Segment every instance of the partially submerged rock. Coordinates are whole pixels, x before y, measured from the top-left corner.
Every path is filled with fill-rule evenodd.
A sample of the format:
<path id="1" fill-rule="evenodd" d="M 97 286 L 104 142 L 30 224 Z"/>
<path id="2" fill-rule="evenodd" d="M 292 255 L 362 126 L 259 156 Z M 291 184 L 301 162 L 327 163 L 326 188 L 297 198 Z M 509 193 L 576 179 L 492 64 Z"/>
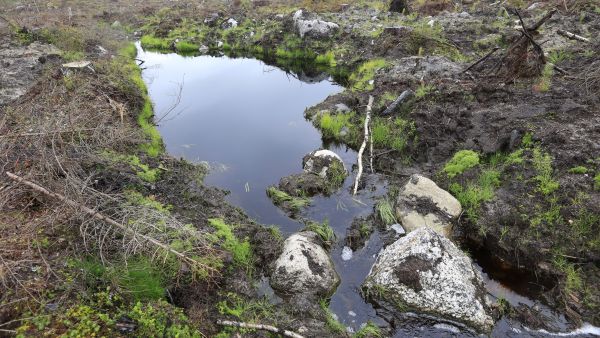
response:
<path id="1" fill-rule="evenodd" d="M 428 228 L 422 227 L 399 239 L 381 252 L 363 285 L 363 289 L 370 299 L 388 310 L 396 313 L 400 312 L 415 311 L 462 323 L 484 332 L 489 332 L 494 324 L 480 273 L 474 268 L 470 259 L 448 239 Z"/>
<path id="2" fill-rule="evenodd" d="M 336 23 L 324 21 L 319 19 L 316 15 L 312 15 L 300 9 L 294 13 L 293 18 L 294 28 L 301 38 L 308 36 L 315 38 L 329 37 L 340 28 Z"/>
<path id="3" fill-rule="evenodd" d="M 308 154 L 303 157 L 303 173 L 290 175 L 282 178 L 279 183 L 279 189 L 294 197 L 308 197 L 320 194 L 329 194 L 342 186 L 344 181 L 348 174 L 344 166 L 342 159 L 335 153 L 329 150 L 317 150 Z"/>
<path id="4" fill-rule="evenodd" d="M 332 294 L 339 283 L 340 279 L 334 267 L 333 263 L 326 250 L 321 245 L 320 237 L 316 233 L 309 231 L 304 231 L 293 235 L 286 239 L 282 253 L 275 263 L 275 267 L 270 280 L 271 287 L 282 295 L 289 296 L 303 295 L 321 297 L 327 297 Z"/>
<path id="5" fill-rule="evenodd" d="M 418 174 L 414 174 L 402 188 L 399 193 L 395 208 L 396 217 L 408 233 L 422 227 L 427 227 L 449 238 L 451 234 L 452 220 L 457 218 L 461 212 L 461 205 L 459 201 L 446 191 L 438 187 L 434 182 L 427 178 Z"/>

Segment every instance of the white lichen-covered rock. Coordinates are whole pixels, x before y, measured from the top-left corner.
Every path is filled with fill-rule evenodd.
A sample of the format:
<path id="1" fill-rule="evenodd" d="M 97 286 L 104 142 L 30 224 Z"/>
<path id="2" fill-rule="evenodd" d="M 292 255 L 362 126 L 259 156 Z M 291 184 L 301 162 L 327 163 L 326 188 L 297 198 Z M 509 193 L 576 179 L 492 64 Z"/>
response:
<path id="1" fill-rule="evenodd" d="M 306 36 L 317 37 L 327 37 L 339 29 L 339 25 L 335 23 L 321 20 L 316 16 L 311 18 L 309 14 L 302 10 L 297 10 L 294 14 L 292 18 L 293 19 L 294 27 L 302 39 Z"/>
<path id="2" fill-rule="evenodd" d="M 303 157 L 303 168 L 304 172 L 317 174 L 323 178 L 327 177 L 328 171 L 333 166 L 337 166 L 337 169 L 343 170 L 345 172 L 344 164 L 340 156 L 334 152 L 326 149 L 322 149 L 311 152 Z"/>
<path id="3" fill-rule="evenodd" d="M 432 180 L 420 175 L 416 174 L 411 176 L 407 183 L 402 187 L 399 193 L 395 208 L 396 216 L 404 228 L 408 232 L 413 231 L 421 227 L 428 227 L 445 236 L 449 237 L 451 233 L 451 221 L 459 216 L 462 210 L 460 202 L 449 193 L 438 187 Z"/>
<path id="4" fill-rule="evenodd" d="M 365 290 L 372 300 L 395 311 L 410 311 L 424 313 L 457 322 L 463 323 L 480 331 L 489 332 L 494 325 L 481 275 L 473 266 L 471 260 L 448 239 L 427 228 L 420 228 L 399 239 L 381 252 L 363 286 Z"/>
<path id="5" fill-rule="evenodd" d="M 320 240 L 314 232 L 304 231 L 293 235 L 286 239 L 282 253 L 275 263 L 275 267 L 270 280 L 271 287 L 282 295 L 291 296 L 302 294 L 323 297 L 330 296 L 335 290 L 340 281 L 340 278 L 335 270 L 334 265 L 326 250 L 321 245 Z"/>

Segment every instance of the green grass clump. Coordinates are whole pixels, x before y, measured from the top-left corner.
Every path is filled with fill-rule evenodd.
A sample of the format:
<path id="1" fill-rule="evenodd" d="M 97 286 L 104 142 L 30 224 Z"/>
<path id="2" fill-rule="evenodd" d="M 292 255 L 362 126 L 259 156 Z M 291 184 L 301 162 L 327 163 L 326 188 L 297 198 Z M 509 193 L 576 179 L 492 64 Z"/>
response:
<path id="1" fill-rule="evenodd" d="M 328 188 L 329 192 L 331 192 L 336 189 L 342 186 L 347 176 L 347 173 L 342 162 L 335 160 L 330 165 L 327 171 Z"/>
<path id="2" fill-rule="evenodd" d="M 380 338 L 384 337 L 384 335 L 381 329 L 373 323 L 371 321 L 367 322 L 368 323 L 353 335 L 353 338 Z"/>
<path id="3" fill-rule="evenodd" d="M 521 164 L 524 162 L 523 155 L 524 150 L 523 149 L 519 149 L 509 154 L 505 159 L 505 163 L 509 165 L 514 164 Z"/>
<path id="4" fill-rule="evenodd" d="M 121 288 L 128 291 L 136 300 L 162 299 L 165 295 L 164 277 L 150 261 L 144 257 L 140 257 L 134 260 L 130 260 L 122 273 L 117 273 L 118 283 Z"/>
<path id="5" fill-rule="evenodd" d="M 352 127 L 351 119 L 355 116 L 355 112 L 332 114 L 326 111 L 320 118 L 319 122 L 319 126 L 322 132 L 325 137 L 337 139 L 340 138 L 340 134 L 341 130 L 345 127 L 349 129 Z"/>
<path id="6" fill-rule="evenodd" d="M 318 64 L 325 65 L 329 67 L 335 67 L 337 64 L 334 53 L 331 51 L 326 52 L 328 53 L 317 55 L 315 59 L 315 63 Z"/>
<path id="7" fill-rule="evenodd" d="M 289 207 L 292 212 L 297 212 L 301 210 L 301 209 L 310 205 L 310 199 L 302 197 L 294 197 L 290 195 L 285 192 L 280 190 L 273 186 L 272 186 L 267 189 L 267 194 L 269 198 L 271 198 L 276 205 Z"/>
<path id="8" fill-rule="evenodd" d="M 316 233 L 321 239 L 327 247 L 331 246 L 335 241 L 335 234 L 333 230 L 329 224 L 329 220 L 325 220 L 321 223 L 315 222 L 309 222 L 305 228 L 305 229 Z"/>
<path id="9" fill-rule="evenodd" d="M 468 183 L 466 187 L 464 187 L 457 183 L 452 183 L 449 188 L 450 192 L 460 201 L 462 206 L 466 211 L 467 216 L 475 223 L 479 217 L 478 213 L 481 202 L 491 201 L 495 195 L 494 191 L 500 184 L 500 172 L 494 169 L 487 169 L 482 171 L 476 183 Z"/>
<path id="10" fill-rule="evenodd" d="M 232 254 L 233 261 L 235 265 L 246 269 L 246 271 L 251 271 L 254 261 L 251 246 L 247 239 L 241 241 L 234 235 L 232 226 L 226 223 L 221 219 L 209 219 L 209 224 L 215 229 L 214 236 L 221 241 L 221 246 Z"/>
<path id="11" fill-rule="evenodd" d="M 221 315 L 232 316 L 238 319 L 251 322 L 255 322 L 272 316 L 274 311 L 273 306 L 267 299 L 253 300 L 247 300 L 234 293 L 227 293 L 224 298 L 225 299 L 217 303 L 217 309 Z"/>
<path id="12" fill-rule="evenodd" d="M 129 42 L 131 43 L 127 43 L 124 47 L 120 49 L 119 54 L 129 59 L 135 59 L 137 55 L 137 49 L 135 45 L 136 44 Z"/>
<path id="13" fill-rule="evenodd" d="M 175 47 L 177 51 L 177 52 L 184 53 L 191 53 L 196 52 L 199 50 L 199 46 L 196 44 L 190 42 L 184 41 L 180 41 L 176 43 Z"/>
<path id="14" fill-rule="evenodd" d="M 422 84 L 416 89 L 415 94 L 415 98 L 420 99 L 425 97 L 431 93 L 435 90 L 435 87 L 432 85 L 428 85 Z"/>
<path id="15" fill-rule="evenodd" d="M 405 149 L 411 139 L 415 136 L 416 129 L 414 122 L 406 120 L 400 117 L 398 117 L 391 121 L 377 117 L 373 119 L 372 128 L 372 137 L 373 143 L 376 148 L 389 148 L 401 151 Z"/>
<path id="16" fill-rule="evenodd" d="M 155 37 L 151 35 L 143 35 L 140 41 L 141 42 L 141 46 L 146 49 L 167 50 L 171 49 L 171 44 L 168 40 L 160 38 Z"/>
<path id="17" fill-rule="evenodd" d="M 377 212 L 377 213 L 382 221 L 386 226 L 391 225 L 397 223 L 392 204 L 389 200 L 388 198 L 384 198 L 377 203 L 375 207 Z"/>
<path id="18" fill-rule="evenodd" d="M 349 80 L 352 89 L 358 91 L 370 91 L 374 89 L 374 84 L 370 83 L 374 78 L 376 72 L 381 69 L 385 68 L 389 64 L 383 59 L 374 59 L 368 61 L 364 63 L 354 72 L 350 75 Z"/>
<path id="19" fill-rule="evenodd" d="M 575 174 L 584 174 L 588 172 L 588 170 L 586 167 L 582 166 L 577 166 L 575 167 L 571 168 L 567 171 L 570 173 Z"/>
<path id="20" fill-rule="evenodd" d="M 319 304 L 326 317 L 326 324 L 328 329 L 333 333 L 342 333 L 346 332 L 346 327 L 336 319 L 334 313 L 329 309 L 329 305 L 327 300 L 322 298 L 319 302 Z"/>
<path id="21" fill-rule="evenodd" d="M 594 181 L 595 189 L 600 190 L 600 172 L 594 177 Z"/>
<path id="22" fill-rule="evenodd" d="M 152 197 L 147 197 L 136 191 L 132 190 L 125 190 L 125 196 L 128 202 L 133 205 L 137 205 L 147 207 L 158 211 L 164 214 L 169 214 L 172 209 L 172 205 L 165 205 L 156 200 Z"/>
<path id="23" fill-rule="evenodd" d="M 552 158 L 549 153 L 544 153 L 538 148 L 534 148 L 533 153 L 533 165 L 538 174 L 534 178 L 538 183 L 538 189 L 542 194 L 547 195 L 553 192 L 559 188 L 559 183 L 551 177 L 553 173 L 552 162 Z"/>
<path id="24" fill-rule="evenodd" d="M 471 150 L 459 150 L 453 157 L 449 162 L 445 164 L 444 170 L 450 178 L 454 177 L 457 175 L 461 174 L 468 169 L 472 168 L 478 165 L 480 161 L 478 153 Z"/>
<path id="25" fill-rule="evenodd" d="M 575 292 L 583 290 L 583 282 L 579 268 L 578 270 L 575 266 L 567 261 L 565 257 L 561 256 L 556 256 L 553 261 L 554 266 L 560 271 L 564 274 L 565 279 L 564 280 L 566 290 Z"/>
<path id="26" fill-rule="evenodd" d="M 552 63 L 546 63 L 546 64 L 543 69 L 542 72 L 539 82 L 535 87 L 539 92 L 546 92 L 550 89 L 552 81 L 552 77 L 554 73 L 554 67 Z"/>

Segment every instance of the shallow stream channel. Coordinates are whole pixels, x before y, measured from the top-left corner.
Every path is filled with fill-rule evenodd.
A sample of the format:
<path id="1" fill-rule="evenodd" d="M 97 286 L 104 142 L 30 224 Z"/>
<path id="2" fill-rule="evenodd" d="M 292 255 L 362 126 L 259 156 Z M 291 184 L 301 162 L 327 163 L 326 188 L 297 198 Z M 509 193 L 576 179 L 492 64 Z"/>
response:
<path id="1" fill-rule="evenodd" d="M 228 201 L 241 208 L 252 218 L 261 224 L 277 226 L 285 237 L 303 228 L 304 224 L 289 217 L 270 200 L 266 193 L 267 187 L 277 184 L 282 177 L 302 172 L 302 157 L 320 148 L 332 150 L 340 156 L 348 169 L 356 163 L 356 151 L 343 146 L 324 143 L 318 130 L 303 115 L 305 109 L 344 89 L 325 75 L 310 77 L 303 73 L 288 72 L 254 59 L 219 56 L 200 56 L 188 57 L 175 54 L 164 54 L 142 50 L 138 43 L 138 57 L 142 62 L 143 74 L 155 112 L 155 119 L 168 152 L 172 156 L 207 165 L 210 170 L 204 183 L 229 191 Z M 385 321 L 360 295 L 360 288 L 384 242 L 376 230 L 362 249 L 352 253 L 344 245 L 344 235 L 355 217 L 371 215 L 376 198 L 386 194 L 387 183 L 384 177 L 370 174 L 368 186 L 354 199 L 350 192 L 354 179 L 354 171 L 346 179 L 343 187 L 329 197 L 317 196 L 302 214 L 303 218 L 319 222 L 327 220 L 337 235 L 337 244 L 332 247 L 331 254 L 341 282 L 330 302 L 330 309 L 349 331 L 356 331 L 367 322 L 384 325 Z M 465 337 L 476 336 L 473 332 L 417 316 L 403 324 L 396 323 L 396 337 L 416 336 L 421 337 Z M 485 262 L 474 257 L 482 265 L 487 288 L 491 296 L 504 298 L 514 306 L 523 303 L 539 308 L 547 315 L 555 318 L 554 323 L 561 329 L 565 320 L 542 305 L 506 287 L 499 281 L 489 278 Z M 546 337 L 548 332 L 528 330 L 523 324 L 503 318 L 497 324 L 492 335 L 499 337 Z M 264 280 L 259 290 L 274 302 L 281 301 L 269 287 L 268 280 Z M 588 336 L 584 325 L 583 330 L 560 334 L 572 336 Z"/>

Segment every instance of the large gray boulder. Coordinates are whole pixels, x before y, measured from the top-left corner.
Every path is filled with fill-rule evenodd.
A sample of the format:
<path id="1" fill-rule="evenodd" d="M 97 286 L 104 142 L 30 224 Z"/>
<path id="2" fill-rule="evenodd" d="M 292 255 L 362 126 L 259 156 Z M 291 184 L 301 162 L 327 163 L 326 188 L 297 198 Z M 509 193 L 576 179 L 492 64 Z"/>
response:
<path id="1" fill-rule="evenodd" d="M 480 273 L 474 268 L 470 259 L 448 239 L 428 228 L 423 227 L 410 233 L 384 249 L 379 255 L 363 286 L 364 291 L 375 302 L 393 312 L 405 312 L 409 311 L 424 313 L 467 325 L 483 332 L 490 332 L 494 324 Z"/>
<path id="2" fill-rule="evenodd" d="M 283 296 L 294 296 L 301 295 L 321 297 L 328 297 L 334 292 L 340 280 L 333 263 L 327 252 L 321 245 L 321 241 L 316 233 L 309 231 L 305 231 L 291 235 L 284 243 L 284 247 L 282 253 L 275 263 L 274 271 L 271 276 L 270 283 L 273 289 Z"/>
<path id="3" fill-rule="evenodd" d="M 422 227 L 428 227 L 445 236 L 450 238 L 451 232 L 452 221 L 460 215 L 462 210 L 460 202 L 449 193 L 439 187 L 431 180 L 415 173 L 401 189 L 396 202 L 395 211 L 397 218 L 408 233 Z"/>
<path id="4" fill-rule="evenodd" d="M 315 38 L 329 37 L 335 32 L 339 29 L 339 25 L 335 23 L 321 20 L 315 15 L 311 15 L 311 14 L 300 9 L 294 13 L 292 17 L 295 30 L 299 34 L 301 38 L 308 36 Z"/>

